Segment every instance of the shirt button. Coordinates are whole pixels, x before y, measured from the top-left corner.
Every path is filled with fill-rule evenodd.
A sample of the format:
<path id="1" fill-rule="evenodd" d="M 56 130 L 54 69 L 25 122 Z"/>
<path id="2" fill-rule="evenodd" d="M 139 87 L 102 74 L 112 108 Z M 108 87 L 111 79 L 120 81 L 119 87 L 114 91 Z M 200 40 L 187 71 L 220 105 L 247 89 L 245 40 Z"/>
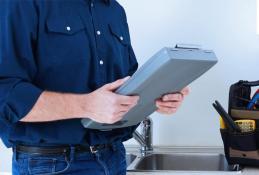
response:
<path id="1" fill-rule="evenodd" d="M 100 62 L 100 65 L 103 65 L 104 64 L 103 60 L 100 60 L 99 64 Z"/>
<path id="2" fill-rule="evenodd" d="M 70 31 L 71 29 L 72 28 L 68 26 L 66 27 L 67 31 Z"/>
<path id="3" fill-rule="evenodd" d="M 69 26 L 67 26 L 66 29 L 67 31 L 71 31 L 71 27 Z"/>
<path id="4" fill-rule="evenodd" d="M 124 40 L 123 36 L 120 36 L 120 40 L 123 41 Z"/>
<path id="5" fill-rule="evenodd" d="M 101 32 L 99 30 L 95 33 L 97 33 L 97 35 L 101 35 Z"/>

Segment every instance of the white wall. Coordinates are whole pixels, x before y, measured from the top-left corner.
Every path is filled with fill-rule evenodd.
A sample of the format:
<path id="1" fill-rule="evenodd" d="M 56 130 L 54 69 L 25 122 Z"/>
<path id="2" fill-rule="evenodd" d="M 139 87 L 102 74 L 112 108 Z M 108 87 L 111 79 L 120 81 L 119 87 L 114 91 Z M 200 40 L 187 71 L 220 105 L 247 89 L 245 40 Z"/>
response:
<path id="1" fill-rule="evenodd" d="M 4 145 L 1 144 L 1 140 L 0 143 L 0 174 L 2 175 L 1 171 L 2 173 L 2 171 L 6 172 L 10 172 L 11 170 L 11 166 L 12 154 L 10 149 L 6 149 L 4 146 Z"/>
<path id="2" fill-rule="evenodd" d="M 218 116 L 211 107 L 212 100 L 219 99 L 226 107 L 227 103 L 228 88 L 230 84 L 241 79 L 245 79 L 254 80 L 259 79 L 258 75 L 259 71 L 259 36 L 256 36 L 256 0 L 150 0 L 118 0 L 126 9 L 131 32 L 133 46 L 140 63 L 142 64 L 155 52 L 164 46 L 173 46 L 176 42 L 185 43 L 195 43 L 200 44 L 209 49 L 213 49 L 216 53 L 220 61 L 216 67 L 197 81 L 191 85 L 191 93 L 178 113 L 172 117 L 166 117 L 155 114 L 153 115 L 154 123 L 154 144 L 159 145 L 190 146 L 221 146 L 221 140 L 219 134 Z M 8 151 L 0 144 L 0 172 L 4 170 L 10 170 L 11 165 L 10 161 L 11 151 Z M 126 144 L 135 144 L 135 141 L 130 141 Z"/>
<path id="3" fill-rule="evenodd" d="M 204 48 L 213 49 L 216 53 L 219 59 L 218 65 L 197 81 L 191 85 L 191 93 L 178 113 L 172 117 L 166 117 L 156 114 L 153 115 L 154 123 L 154 142 L 156 145 L 193 146 L 221 146 L 222 144 L 219 132 L 219 122 L 218 116 L 212 108 L 211 104 L 216 98 L 227 107 L 228 93 L 228 89 L 231 84 L 240 79 L 258 80 L 259 60 L 259 36 L 256 36 L 256 0 L 148 0 L 119 0 L 126 10 L 131 31 L 132 42 L 137 56 L 141 64 L 145 61 L 155 52 L 164 46 L 173 46 L 176 42 L 185 43 L 194 43 L 203 45 Z M 130 144 L 135 144 L 134 140 L 127 143 Z"/>

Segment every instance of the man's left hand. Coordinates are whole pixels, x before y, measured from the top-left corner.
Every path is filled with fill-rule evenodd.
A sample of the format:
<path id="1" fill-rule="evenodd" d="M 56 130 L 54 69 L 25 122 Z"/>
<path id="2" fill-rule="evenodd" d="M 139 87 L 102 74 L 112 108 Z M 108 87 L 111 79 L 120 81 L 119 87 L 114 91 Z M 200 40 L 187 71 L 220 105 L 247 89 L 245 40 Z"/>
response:
<path id="1" fill-rule="evenodd" d="M 156 100 L 157 112 L 161 113 L 162 114 L 170 115 L 176 113 L 179 108 L 181 105 L 186 95 L 187 96 L 189 93 L 189 88 L 187 87 L 180 91 L 181 92 L 175 93 L 167 94 L 163 96 L 159 99 Z"/>

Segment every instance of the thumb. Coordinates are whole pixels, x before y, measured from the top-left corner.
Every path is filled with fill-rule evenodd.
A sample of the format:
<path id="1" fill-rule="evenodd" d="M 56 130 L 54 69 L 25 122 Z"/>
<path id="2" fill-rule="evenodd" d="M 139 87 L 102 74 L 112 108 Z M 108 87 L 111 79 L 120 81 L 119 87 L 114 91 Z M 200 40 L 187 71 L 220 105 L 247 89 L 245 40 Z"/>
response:
<path id="1" fill-rule="evenodd" d="M 116 90 L 117 89 L 125 83 L 130 77 L 129 75 L 128 77 L 126 77 L 122 79 L 120 79 L 112 83 L 107 84 L 105 87 L 107 90 L 112 91 Z"/>

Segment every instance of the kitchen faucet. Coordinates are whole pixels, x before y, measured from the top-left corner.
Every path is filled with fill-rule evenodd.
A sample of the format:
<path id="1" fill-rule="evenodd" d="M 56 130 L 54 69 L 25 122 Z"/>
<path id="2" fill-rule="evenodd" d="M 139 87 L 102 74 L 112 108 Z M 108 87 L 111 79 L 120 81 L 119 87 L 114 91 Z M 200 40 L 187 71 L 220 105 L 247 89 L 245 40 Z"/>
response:
<path id="1" fill-rule="evenodd" d="M 149 117 L 148 117 L 143 121 L 141 122 L 140 127 L 140 133 L 136 130 L 133 134 L 133 138 L 141 145 L 141 149 L 140 150 L 142 155 L 144 156 L 153 151 L 152 139 L 153 133 L 153 123 L 151 118 Z"/>

